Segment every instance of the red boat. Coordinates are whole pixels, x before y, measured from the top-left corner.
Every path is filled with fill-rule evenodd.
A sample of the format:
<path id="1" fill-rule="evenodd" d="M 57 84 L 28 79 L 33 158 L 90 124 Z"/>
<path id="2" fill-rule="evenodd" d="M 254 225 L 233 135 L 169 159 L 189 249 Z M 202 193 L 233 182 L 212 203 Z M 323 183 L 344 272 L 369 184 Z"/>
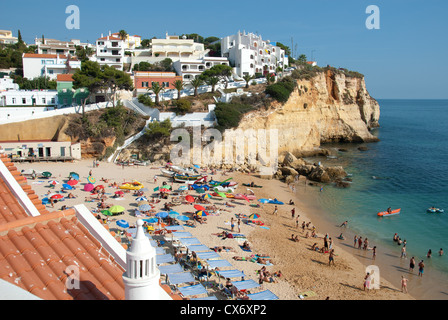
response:
<path id="1" fill-rule="evenodd" d="M 393 210 L 389 211 L 391 212 L 386 211 L 382 212 L 378 212 L 377 215 L 381 217 L 386 216 L 390 216 L 399 214 L 401 210 L 401 208 Z"/>

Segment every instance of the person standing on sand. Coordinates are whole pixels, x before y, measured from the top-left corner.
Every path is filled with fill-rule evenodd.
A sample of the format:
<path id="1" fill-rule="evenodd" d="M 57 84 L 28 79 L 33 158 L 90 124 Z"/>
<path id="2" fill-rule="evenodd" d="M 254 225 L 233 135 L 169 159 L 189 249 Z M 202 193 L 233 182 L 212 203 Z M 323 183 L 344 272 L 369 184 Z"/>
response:
<path id="1" fill-rule="evenodd" d="M 356 234 L 354 237 L 354 245 L 355 249 L 358 242 L 358 239 Z"/>
<path id="2" fill-rule="evenodd" d="M 295 209 L 294 207 L 291 211 L 292 219 L 294 219 L 295 215 Z"/>
<path id="3" fill-rule="evenodd" d="M 410 265 L 409 272 L 413 273 L 415 265 L 415 259 L 413 256 L 410 261 Z"/>
<path id="4" fill-rule="evenodd" d="M 418 265 L 419 267 L 418 276 L 422 277 L 424 272 L 424 263 L 422 259 Z"/>
<path id="5" fill-rule="evenodd" d="M 333 266 L 335 264 L 334 259 L 334 249 L 332 249 L 331 251 L 330 249 L 329 256 L 329 266 L 330 266 L 332 262 Z"/>
<path id="6" fill-rule="evenodd" d="M 405 275 L 402 275 L 401 284 L 403 294 L 404 293 L 408 293 L 407 288 L 407 283 L 408 279 L 403 276 Z"/>
<path id="7" fill-rule="evenodd" d="M 404 244 L 401 251 L 401 258 L 406 258 L 406 247 Z"/>
<path id="8" fill-rule="evenodd" d="M 362 237 L 359 237 L 358 240 L 358 249 L 361 249 L 362 248 L 362 244 L 363 242 Z"/>
<path id="9" fill-rule="evenodd" d="M 276 205 L 273 213 L 273 215 L 277 215 L 278 213 L 278 209 Z"/>
<path id="10" fill-rule="evenodd" d="M 372 250 L 372 259 L 375 260 L 376 256 L 376 246 L 374 246 Z"/>
<path id="11" fill-rule="evenodd" d="M 240 229 L 241 219 L 238 219 L 238 231 L 240 234 L 241 230 Z"/>
<path id="12" fill-rule="evenodd" d="M 365 289 L 370 290 L 371 278 L 370 274 L 371 273 L 367 272 L 366 277 L 365 275 L 363 286 L 363 290 L 365 291 L 367 290 Z"/>
<path id="13" fill-rule="evenodd" d="M 233 233 L 234 229 L 234 219 L 232 216 L 231 221 L 231 230 Z"/>

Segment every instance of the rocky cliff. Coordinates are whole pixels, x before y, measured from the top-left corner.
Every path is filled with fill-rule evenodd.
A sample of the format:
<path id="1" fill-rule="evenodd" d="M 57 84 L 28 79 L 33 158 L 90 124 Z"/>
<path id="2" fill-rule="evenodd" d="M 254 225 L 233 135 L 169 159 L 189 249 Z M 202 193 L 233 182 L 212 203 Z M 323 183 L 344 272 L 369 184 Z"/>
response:
<path id="1" fill-rule="evenodd" d="M 279 153 L 288 151 L 296 155 L 308 151 L 316 150 L 322 143 L 331 142 L 372 142 L 378 140 L 368 130 L 379 125 L 380 108 L 376 100 L 371 97 L 366 88 L 364 78 L 346 77 L 343 73 L 339 74 L 331 70 L 319 73 L 310 80 L 297 80 L 298 87 L 292 92 L 288 101 L 284 104 L 274 103 L 270 109 L 266 111 L 257 110 L 249 113 L 244 116 L 239 125 L 238 129 L 278 129 L 279 143 Z"/>

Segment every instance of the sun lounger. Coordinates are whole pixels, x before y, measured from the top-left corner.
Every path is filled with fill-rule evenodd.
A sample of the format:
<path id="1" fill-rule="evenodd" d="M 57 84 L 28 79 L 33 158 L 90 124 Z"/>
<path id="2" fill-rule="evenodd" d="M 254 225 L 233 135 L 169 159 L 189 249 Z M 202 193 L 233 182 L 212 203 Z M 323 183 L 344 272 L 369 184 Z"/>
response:
<path id="1" fill-rule="evenodd" d="M 207 260 L 206 262 L 209 266 L 211 269 L 227 267 L 232 267 L 232 265 L 229 261 L 220 259 L 222 260 Z"/>
<path id="2" fill-rule="evenodd" d="M 159 269 L 161 274 L 179 273 L 184 271 L 181 265 L 179 264 L 173 264 L 171 265 L 159 266 L 158 269 Z"/>
<path id="3" fill-rule="evenodd" d="M 257 293 L 252 294 L 248 294 L 248 297 L 252 300 L 278 300 L 279 298 L 269 290 L 265 290 Z"/>
<path id="4" fill-rule="evenodd" d="M 217 274 L 222 277 L 227 278 L 240 278 L 245 276 L 244 272 L 243 272 L 239 270 L 219 270 L 221 271 L 216 271 Z"/>
<path id="5" fill-rule="evenodd" d="M 179 238 L 179 240 L 182 244 L 186 246 L 189 245 L 196 245 L 194 244 L 198 245 L 202 243 L 196 238 Z"/>
<path id="6" fill-rule="evenodd" d="M 175 261 L 174 257 L 170 254 L 165 254 L 163 255 L 156 255 L 156 261 L 157 265 L 165 263 L 175 262 Z"/>
<path id="7" fill-rule="evenodd" d="M 166 237 L 182 238 L 188 238 L 194 236 L 189 232 L 181 232 L 177 231 L 170 234 L 171 235 Z"/>
<path id="8" fill-rule="evenodd" d="M 173 285 L 176 286 L 180 284 L 187 283 L 195 282 L 196 281 L 193 275 L 189 272 L 181 272 L 179 273 L 171 273 L 167 274 L 167 281 L 169 285 Z"/>
<path id="9" fill-rule="evenodd" d="M 169 226 L 165 227 L 166 230 L 171 231 L 177 231 L 184 230 L 184 227 L 181 225 L 175 225 L 173 226 Z"/>
<path id="10" fill-rule="evenodd" d="M 246 290 L 255 288 L 259 288 L 261 286 L 257 282 L 251 279 L 248 280 L 238 281 L 231 282 L 236 287 L 238 291 Z"/>
<path id="11" fill-rule="evenodd" d="M 218 298 L 217 297 L 212 295 L 213 296 L 209 296 L 200 298 L 193 298 L 190 300 L 218 300 Z"/>
<path id="12" fill-rule="evenodd" d="M 204 251 L 209 251 L 210 249 L 209 247 L 201 244 L 199 245 L 187 245 L 187 248 L 191 251 L 199 252 Z"/>
<path id="13" fill-rule="evenodd" d="M 186 297 L 187 296 L 205 294 L 207 294 L 207 290 L 205 288 L 202 284 L 198 284 L 196 285 L 195 285 L 183 287 L 178 288 L 178 289 L 182 295 Z"/>
<path id="14" fill-rule="evenodd" d="M 221 258 L 221 256 L 214 251 L 208 251 L 204 252 L 197 252 L 196 254 L 199 259 L 206 260 Z"/>

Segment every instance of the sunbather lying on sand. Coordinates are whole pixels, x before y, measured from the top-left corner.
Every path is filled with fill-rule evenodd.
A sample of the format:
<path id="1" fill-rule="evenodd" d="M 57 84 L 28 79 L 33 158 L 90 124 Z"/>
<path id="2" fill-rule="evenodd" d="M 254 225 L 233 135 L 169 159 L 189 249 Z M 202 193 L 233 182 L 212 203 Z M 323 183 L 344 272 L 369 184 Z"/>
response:
<path id="1" fill-rule="evenodd" d="M 215 246 L 214 249 L 214 251 L 219 252 L 223 251 L 223 250 L 228 252 L 229 251 L 235 252 L 233 251 L 235 250 L 231 247 L 223 246 Z"/>
<path id="2" fill-rule="evenodd" d="M 251 257 L 244 257 L 238 256 L 234 256 L 233 259 L 237 261 L 247 261 L 251 259 Z"/>

